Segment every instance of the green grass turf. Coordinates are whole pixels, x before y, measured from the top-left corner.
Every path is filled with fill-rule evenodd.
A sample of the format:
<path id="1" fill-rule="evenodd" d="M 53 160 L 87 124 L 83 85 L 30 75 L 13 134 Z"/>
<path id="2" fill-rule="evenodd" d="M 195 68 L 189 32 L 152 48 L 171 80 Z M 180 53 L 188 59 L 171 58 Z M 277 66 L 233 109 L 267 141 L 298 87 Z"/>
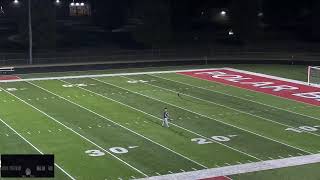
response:
<path id="1" fill-rule="evenodd" d="M 320 151 L 319 132 L 307 133 L 296 133 L 284 130 L 289 127 L 312 126 L 320 124 L 320 119 L 317 118 L 320 112 L 318 107 L 308 105 L 268 95 L 183 76 L 173 73 L 168 74 L 140 75 L 121 77 L 114 77 L 59 80 L 6 83 L 0 83 L 0 118 L 17 131 L 35 146 L 45 153 L 54 153 L 58 164 L 69 173 L 77 179 L 110 179 L 152 176 L 198 169 L 218 167 L 263 160 L 276 159 L 313 153 Z M 301 75 L 306 69 L 302 66 L 292 66 L 258 65 L 252 66 L 238 65 L 238 68 L 302 80 Z M 0 132 L 0 140 L 6 145 L 0 146 L 0 153 L 37 153 L 33 148 L 0 123 L 5 132 L 10 133 L 9 137 Z M 162 112 L 164 107 L 168 108 L 173 120 L 170 128 L 161 127 Z M 69 179 L 66 175 L 57 170 L 57 179 Z M 89 156 L 88 150 L 93 150 L 97 156 Z M 148 83 L 137 83 L 133 80 L 144 80 Z M 53 74 L 36 74 L 37 77 L 51 75 Z M 62 73 L 53 75 L 70 75 L 74 73 Z M 111 73 L 111 71 L 101 71 L 101 73 Z M 276 173 L 278 178 L 284 173 Z M 78 87 L 78 83 L 87 85 Z M 137 71 L 142 69 L 133 69 L 129 71 Z M 118 154 L 111 150 L 117 149 Z"/>

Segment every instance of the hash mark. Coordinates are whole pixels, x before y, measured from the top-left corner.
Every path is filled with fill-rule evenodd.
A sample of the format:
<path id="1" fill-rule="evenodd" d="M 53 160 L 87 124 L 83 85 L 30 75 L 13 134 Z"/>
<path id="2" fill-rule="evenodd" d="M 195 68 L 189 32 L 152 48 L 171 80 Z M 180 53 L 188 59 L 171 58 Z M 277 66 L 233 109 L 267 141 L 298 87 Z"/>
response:
<path id="1" fill-rule="evenodd" d="M 224 163 L 230 166 L 232 164 L 228 163 Z"/>
<path id="2" fill-rule="evenodd" d="M 196 168 L 191 168 L 196 171 L 198 170 Z"/>
<path id="3" fill-rule="evenodd" d="M 157 172 L 155 172 L 156 174 L 160 176 L 161 174 Z"/>
<path id="4" fill-rule="evenodd" d="M 32 134 L 30 132 L 26 132 L 30 135 Z"/>
<path id="5" fill-rule="evenodd" d="M 7 137 L 10 135 L 6 134 Z"/>
<path id="6" fill-rule="evenodd" d="M 278 157 L 282 159 L 283 159 L 283 157 L 279 155 Z"/>
<path id="7" fill-rule="evenodd" d="M 238 164 L 243 164 L 239 161 L 237 161 Z"/>
<path id="8" fill-rule="evenodd" d="M 57 130 L 61 131 L 63 130 L 59 129 Z"/>
<path id="9" fill-rule="evenodd" d="M 47 130 L 51 133 L 53 131 L 49 130 Z"/>
<path id="10" fill-rule="evenodd" d="M 167 171 L 172 174 L 174 173 L 172 171 Z"/>
<path id="11" fill-rule="evenodd" d="M 89 126 L 87 126 L 91 129 L 93 127 Z"/>
<path id="12" fill-rule="evenodd" d="M 180 171 L 185 172 L 185 171 L 186 170 L 180 169 Z"/>
<path id="13" fill-rule="evenodd" d="M 298 153 L 298 155 L 303 156 L 303 154 L 302 153 Z"/>
<path id="14" fill-rule="evenodd" d="M 274 159 L 272 157 L 267 157 L 272 160 Z"/>

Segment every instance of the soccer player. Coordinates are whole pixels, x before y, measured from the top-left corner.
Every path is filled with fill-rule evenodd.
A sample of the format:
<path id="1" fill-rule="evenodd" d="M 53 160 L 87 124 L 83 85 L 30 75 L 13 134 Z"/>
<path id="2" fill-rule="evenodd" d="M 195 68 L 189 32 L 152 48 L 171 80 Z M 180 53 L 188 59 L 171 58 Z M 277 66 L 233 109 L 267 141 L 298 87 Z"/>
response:
<path id="1" fill-rule="evenodd" d="M 169 127 L 169 123 L 168 122 L 169 118 L 169 114 L 167 108 L 164 109 L 163 117 L 163 121 L 162 126 L 166 125 L 164 126 Z"/>

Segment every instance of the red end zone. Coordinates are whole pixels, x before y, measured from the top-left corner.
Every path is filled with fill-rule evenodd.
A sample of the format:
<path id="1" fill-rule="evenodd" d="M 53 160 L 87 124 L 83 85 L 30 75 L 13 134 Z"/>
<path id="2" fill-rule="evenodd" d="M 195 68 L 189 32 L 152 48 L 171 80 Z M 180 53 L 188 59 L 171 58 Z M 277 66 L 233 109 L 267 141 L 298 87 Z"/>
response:
<path id="1" fill-rule="evenodd" d="M 21 79 L 21 78 L 17 76 L 5 75 L 1 76 L 0 74 L 0 82 L 6 80 L 14 80 Z"/>
<path id="2" fill-rule="evenodd" d="M 202 70 L 198 71 L 178 72 L 181 74 L 191 76 L 197 78 L 234 86 L 254 91 L 273 95 L 314 105 L 320 106 L 320 88 L 306 85 L 301 82 L 296 81 L 277 77 L 254 73 L 228 68 L 221 68 L 223 69 Z"/>

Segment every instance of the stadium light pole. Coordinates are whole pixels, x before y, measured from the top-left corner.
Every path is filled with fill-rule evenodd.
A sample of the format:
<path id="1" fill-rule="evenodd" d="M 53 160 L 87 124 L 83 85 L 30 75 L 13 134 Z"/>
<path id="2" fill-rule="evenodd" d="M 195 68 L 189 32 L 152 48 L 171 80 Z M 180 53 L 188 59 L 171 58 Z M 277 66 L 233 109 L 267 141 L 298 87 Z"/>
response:
<path id="1" fill-rule="evenodd" d="M 28 0 L 28 17 L 29 33 L 29 64 L 33 64 L 33 41 L 32 26 L 32 22 L 31 7 L 31 0 Z"/>

